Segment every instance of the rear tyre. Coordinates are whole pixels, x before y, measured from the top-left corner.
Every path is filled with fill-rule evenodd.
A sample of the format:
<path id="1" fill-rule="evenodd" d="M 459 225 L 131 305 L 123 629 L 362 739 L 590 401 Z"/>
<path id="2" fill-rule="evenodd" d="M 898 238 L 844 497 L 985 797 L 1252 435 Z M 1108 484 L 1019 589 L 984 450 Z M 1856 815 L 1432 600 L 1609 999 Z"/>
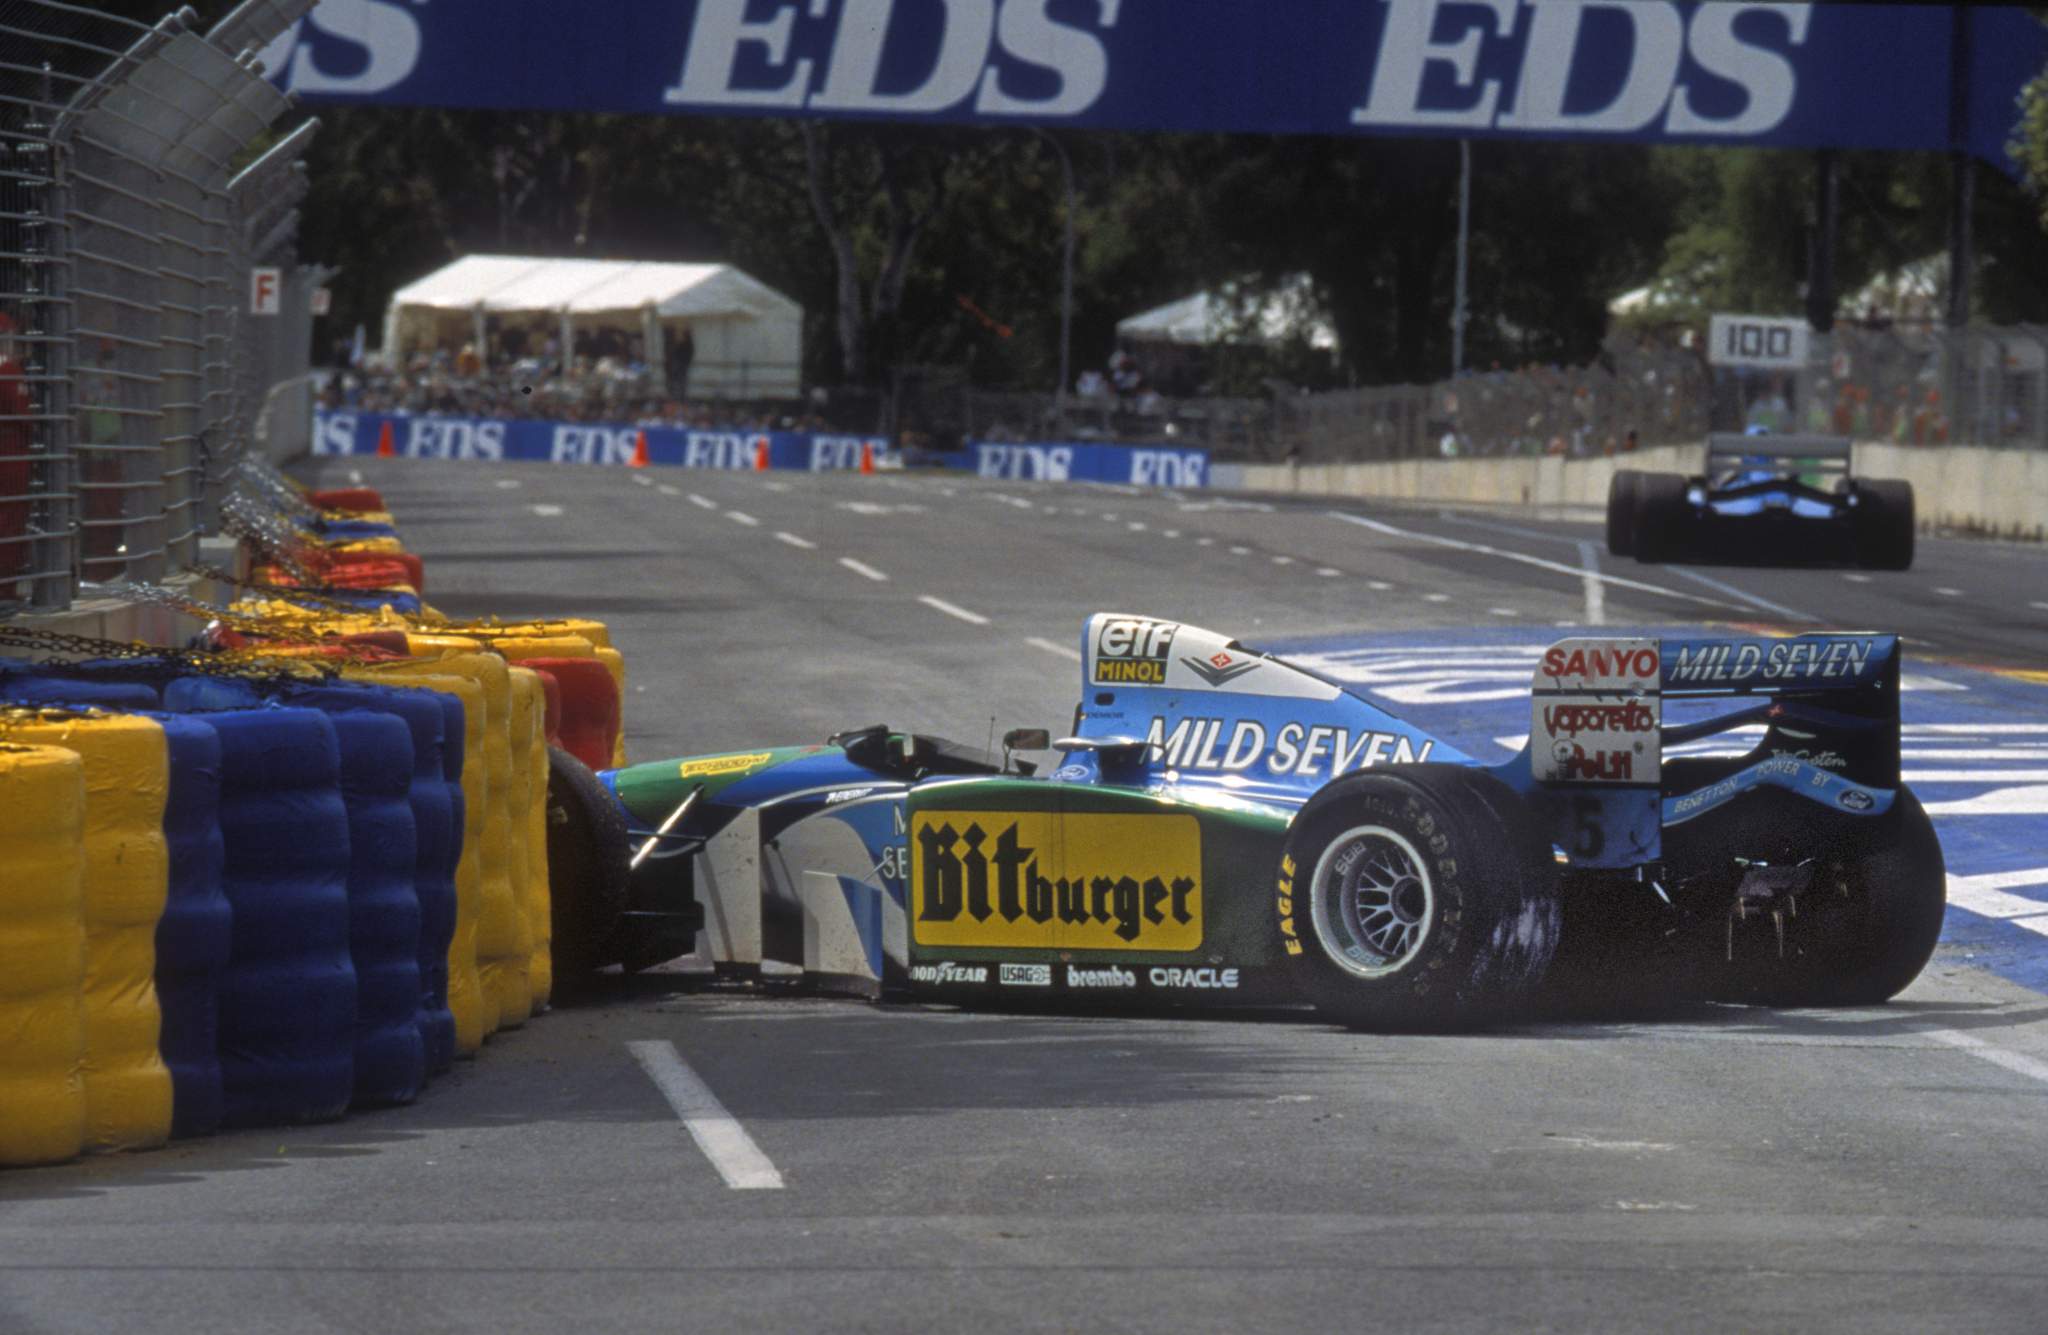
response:
<path id="1" fill-rule="evenodd" d="M 1914 554 L 1916 520 L 1914 494 L 1910 483 L 1898 480 L 1858 480 L 1854 487 L 1857 502 L 1853 527 L 1858 564 L 1874 569 L 1902 571 L 1911 568 Z"/>
<path id="2" fill-rule="evenodd" d="M 1464 1029 L 1515 1014 L 1548 968 L 1560 934 L 1557 880 L 1550 849 L 1523 803 L 1494 777 L 1459 765 L 1416 765 L 1336 779 L 1311 798 L 1291 827 L 1281 860 L 1277 899 L 1282 945 L 1307 998 L 1329 1017 L 1352 1027 L 1398 1031 Z"/>
<path id="3" fill-rule="evenodd" d="M 1686 478 L 1675 474 L 1652 473 L 1640 475 L 1636 487 L 1636 504 L 1631 537 L 1634 555 L 1639 562 L 1652 563 L 1670 560 L 1682 553 L 1689 539 L 1691 525 L 1686 496 Z"/>
<path id="4" fill-rule="evenodd" d="M 593 771 L 561 748 L 550 746 L 547 810 L 547 856 L 552 908 L 552 952 L 557 987 L 569 985 L 612 960 L 606 944 L 616 931 L 626 902 L 630 852 L 625 813 Z"/>
<path id="5" fill-rule="evenodd" d="M 1866 820 L 1812 814 L 1750 799 L 1743 812 L 1700 833 L 1724 850 L 1772 862 L 1816 861 L 1813 878 L 1785 909 L 1782 951 L 1772 916 L 1758 915 L 1738 924 L 1731 935 L 1724 921 L 1711 932 L 1717 999 L 1789 1007 L 1849 1006 L 1882 1004 L 1907 987 L 1925 966 L 1937 943 L 1945 913 L 1945 861 L 1930 819 L 1911 790 L 1901 786 L 1890 813 Z"/>
<path id="6" fill-rule="evenodd" d="M 1615 472 L 1611 478 L 1606 511 L 1606 541 L 1610 554 L 1619 557 L 1632 556 L 1635 549 L 1635 525 L 1638 489 L 1643 473 L 1638 470 L 1621 469 Z"/>

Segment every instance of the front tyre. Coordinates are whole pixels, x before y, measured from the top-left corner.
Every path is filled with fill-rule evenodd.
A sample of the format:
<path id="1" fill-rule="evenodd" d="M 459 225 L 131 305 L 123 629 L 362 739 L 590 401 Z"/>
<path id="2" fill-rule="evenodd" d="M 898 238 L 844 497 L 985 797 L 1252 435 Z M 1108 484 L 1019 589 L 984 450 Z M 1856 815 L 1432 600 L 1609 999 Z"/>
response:
<path id="1" fill-rule="evenodd" d="M 1311 798 L 1291 827 L 1281 861 L 1278 894 L 1282 945 L 1309 1000 L 1330 1017 L 1351 1026 L 1379 1030 L 1467 1029 L 1508 1015 L 1525 999 L 1548 967 L 1560 934 L 1557 882 L 1550 850 L 1520 799 L 1492 776 L 1458 765 L 1416 765 L 1336 779 Z"/>

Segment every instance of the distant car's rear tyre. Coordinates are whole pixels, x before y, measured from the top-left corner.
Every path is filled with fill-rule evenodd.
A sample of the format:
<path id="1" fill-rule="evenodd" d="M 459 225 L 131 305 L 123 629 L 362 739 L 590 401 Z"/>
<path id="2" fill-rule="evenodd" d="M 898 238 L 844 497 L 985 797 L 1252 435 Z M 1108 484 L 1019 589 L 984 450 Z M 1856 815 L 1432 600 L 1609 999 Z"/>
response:
<path id="1" fill-rule="evenodd" d="M 1615 472 L 1611 478 L 1606 511 L 1606 541 L 1610 554 L 1619 557 L 1633 556 L 1635 549 L 1635 527 L 1638 489 L 1643 473 L 1639 470 L 1622 469 Z"/>
<path id="2" fill-rule="evenodd" d="M 1560 933 L 1557 876 L 1550 849 L 1522 801 L 1492 776 L 1459 765 L 1416 765 L 1337 779 L 1318 792 L 1296 817 L 1282 853 L 1277 898 L 1281 944 L 1307 997 L 1326 1016 L 1357 1028 L 1398 1031 L 1465 1029 L 1515 1015 L 1547 970 Z"/>
<path id="3" fill-rule="evenodd" d="M 1910 483 L 1897 480 L 1859 480 L 1853 485 L 1857 500 L 1854 523 L 1854 538 L 1858 563 L 1868 568 L 1901 571 L 1911 568 L 1914 555 L 1916 520 L 1914 494 Z"/>
<path id="4" fill-rule="evenodd" d="M 570 984 L 612 960 L 605 946 L 616 931 L 626 903 L 630 856 L 628 828 L 623 810 L 592 770 L 561 748 L 550 746 L 546 838 L 552 913 L 552 949 L 556 985 Z"/>
<path id="5" fill-rule="evenodd" d="M 1631 538 L 1634 556 L 1639 562 L 1650 563 L 1666 561 L 1682 553 L 1690 541 L 1692 524 L 1686 496 L 1686 478 L 1675 474 L 1648 473 L 1639 475 L 1635 488 L 1636 502 Z"/>
<path id="6" fill-rule="evenodd" d="M 1756 795 L 1742 802 L 1742 810 L 1693 832 L 1694 840 L 1765 863 L 1815 862 L 1812 880 L 1783 910 L 1781 947 L 1778 918 L 1759 913 L 1730 930 L 1722 920 L 1709 932 L 1716 999 L 1790 1007 L 1875 1005 L 1889 1000 L 1918 977 L 1936 946 L 1945 916 L 1945 860 L 1930 820 L 1911 789 L 1900 787 L 1891 812 L 1872 818 L 1835 817 L 1804 802 L 1793 804 Z"/>

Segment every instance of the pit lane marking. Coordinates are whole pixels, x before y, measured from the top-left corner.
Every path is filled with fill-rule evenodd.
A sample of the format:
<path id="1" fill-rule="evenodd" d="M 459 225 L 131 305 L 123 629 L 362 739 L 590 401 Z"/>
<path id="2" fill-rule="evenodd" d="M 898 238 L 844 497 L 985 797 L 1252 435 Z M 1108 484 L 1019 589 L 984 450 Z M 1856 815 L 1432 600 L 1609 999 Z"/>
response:
<path id="1" fill-rule="evenodd" d="M 817 544 L 809 540 L 785 531 L 777 531 L 774 535 L 775 539 L 788 545 L 803 550 L 815 550 Z"/>
<path id="2" fill-rule="evenodd" d="M 942 613 L 973 625 L 984 626 L 991 624 L 990 618 L 963 608 L 931 595 L 918 595 L 917 601 Z"/>
<path id="3" fill-rule="evenodd" d="M 691 503 L 703 509 L 716 511 L 719 507 L 717 503 L 699 494 L 692 493 L 687 497 Z"/>
<path id="4" fill-rule="evenodd" d="M 1596 548 L 1591 541 L 1578 541 L 1576 545 L 1584 575 L 1581 580 L 1586 624 L 1596 626 L 1605 625 L 1604 588 L 1600 578 L 1601 572 Z"/>
<path id="5" fill-rule="evenodd" d="M 1929 1029 L 1917 1031 L 1928 1037 L 1979 1059 L 2048 1084 L 2048 1063 L 2028 1056 L 1995 1046 L 1971 1034 L 1949 1029 Z"/>
<path id="6" fill-rule="evenodd" d="M 1672 573 L 1748 603 L 1762 610 L 1774 612 L 1789 620 L 1804 622 L 1818 622 L 1818 618 L 1748 592 L 1690 569 L 1674 566 L 1666 568 Z"/>
<path id="7" fill-rule="evenodd" d="M 838 563 L 842 566 L 870 580 L 877 582 L 888 582 L 888 575 L 852 557 L 840 557 Z"/>
<path id="8" fill-rule="evenodd" d="M 736 511 L 729 511 L 726 516 L 733 521 L 747 527 L 758 527 L 761 521 L 747 513 Z"/>
<path id="9" fill-rule="evenodd" d="M 1079 662 L 1083 659 L 1082 653 L 1070 646 L 1061 644 L 1039 637 L 1027 637 L 1025 642 L 1033 647 Z"/>
<path id="10" fill-rule="evenodd" d="M 628 1041 L 627 1048 L 662 1094 L 698 1146 L 731 1189 L 739 1190 L 784 1189 L 785 1181 L 777 1168 L 667 1040 Z"/>

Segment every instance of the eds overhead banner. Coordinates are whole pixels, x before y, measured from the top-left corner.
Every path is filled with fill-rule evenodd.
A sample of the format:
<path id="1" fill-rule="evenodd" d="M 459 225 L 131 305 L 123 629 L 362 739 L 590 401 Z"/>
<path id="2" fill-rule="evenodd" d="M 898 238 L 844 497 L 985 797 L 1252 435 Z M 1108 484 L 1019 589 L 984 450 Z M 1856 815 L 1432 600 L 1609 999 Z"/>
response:
<path id="1" fill-rule="evenodd" d="M 2022 85 L 2048 61 L 2048 29 L 2019 7 L 1662 0 L 819 0 L 326 0 L 261 53 L 266 69 L 304 101 L 631 113 L 740 114 L 1179 131 L 1549 138 L 1921 150 L 1964 149 L 2003 165 Z"/>

